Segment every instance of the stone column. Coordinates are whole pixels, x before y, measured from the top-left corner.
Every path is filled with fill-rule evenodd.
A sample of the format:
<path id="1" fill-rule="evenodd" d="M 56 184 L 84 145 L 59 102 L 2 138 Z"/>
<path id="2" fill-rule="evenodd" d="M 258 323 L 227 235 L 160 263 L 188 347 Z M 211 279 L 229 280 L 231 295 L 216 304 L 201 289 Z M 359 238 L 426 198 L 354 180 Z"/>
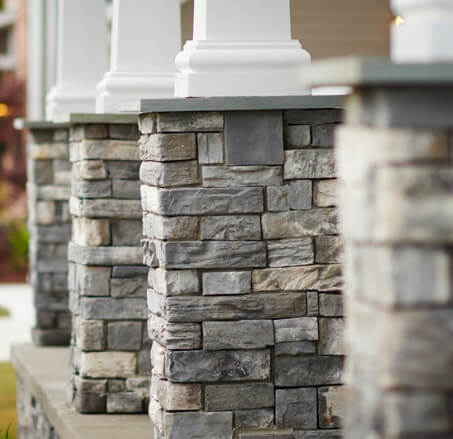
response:
<path id="1" fill-rule="evenodd" d="M 291 39 L 290 8 L 289 0 L 213 0 L 195 0 L 193 41 L 188 41 L 176 60 L 178 70 L 175 92 L 179 97 L 227 96 L 270 96 L 307 94 L 303 85 L 304 65 L 310 62 L 310 56 L 301 46 L 299 42 Z"/>
<path id="2" fill-rule="evenodd" d="M 47 97 L 47 119 L 54 121 L 67 121 L 70 113 L 93 113 L 95 109 L 96 86 L 103 74 L 107 69 L 107 28 L 105 0 L 60 0 L 58 4 L 59 10 L 58 18 L 57 77 L 57 83 L 49 93 Z"/>
<path id="3" fill-rule="evenodd" d="M 449 0 L 392 0 L 393 10 L 404 18 L 404 23 L 392 29 L 392 57 L 395 62 L 453 62 L 453 3 Z"/>
<path id="4" fill-rule="evenodd" d="M 110 69 L 98 85 L 96 109 L 98 113 L 119 112 L 121 102 L 146 98 L 174 97 L 174 76 L 175 72 L 174 59 L 181 46 L 181 37 L 180 0 L 114 0 L 113 12 L 112 49 Z"/>

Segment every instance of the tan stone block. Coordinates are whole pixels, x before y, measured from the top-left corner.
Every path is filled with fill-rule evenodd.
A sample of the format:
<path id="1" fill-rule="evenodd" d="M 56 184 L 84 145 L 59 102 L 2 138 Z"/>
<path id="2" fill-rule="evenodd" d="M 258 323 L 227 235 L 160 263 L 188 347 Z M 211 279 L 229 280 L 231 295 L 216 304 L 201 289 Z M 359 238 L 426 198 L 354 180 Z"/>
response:
<path id="1" fill-rule="evenodd" d="M 200 384 L 180 384 L 172 383 L 168 381 L 160 379 L 157 376 L 153 375 L 152 384 L 152 391 L 154 396 L 165 410 L 170 411 L 181 411 L 200 410 L 202 407 L 202 390 Z"/>
<path id="2" fill-rule="evenodd" d="M 314 205 L 318 207 L 331 207 L 337 205 L 337 180 L 320 180 L 314 182 L 314 195 L 313 193 L 314 201 Z"/>
<path id="3" fill-rule="evenodd" d="M 36 220 L 37 224 L 42 225 L 48 225 L 56 223 L 56 207 L 54 202 L 50 201 L 40 201 L 36 203 Z"/>
<path id="4" fill-rule="evenodd" d="M 77 244 L 84 246 L 98 246 L 109 245 L 111 241 L 110 232 L 110 224 L 108 220 L 98 220 L 83 218 L 73 218 L 73 241 Z"/>
<path id="5" fill-rule="evenodd" d="M 118 378 L 125 378 L 135 375 L 136 371 L 137 358 L 135 353 L 123 352 L 81 352 L 80 369 L 80 374 L 82 377 L 103 378 L 113 377 Z"/>

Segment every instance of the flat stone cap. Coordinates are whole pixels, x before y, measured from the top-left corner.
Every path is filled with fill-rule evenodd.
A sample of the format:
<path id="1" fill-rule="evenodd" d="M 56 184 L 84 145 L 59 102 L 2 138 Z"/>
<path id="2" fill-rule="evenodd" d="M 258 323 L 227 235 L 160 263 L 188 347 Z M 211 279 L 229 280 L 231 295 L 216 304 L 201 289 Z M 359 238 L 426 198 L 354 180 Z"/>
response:
<path id="1" fill-rule="evenodd" d="M 74 125 L 97 124 L 134 124 L 138 123 L 138 114 L 135 112 L 131 112 L 127 113 L 108 114 L 88 113 L 71 113 L 67 122 L 55 122 L 44 120 L 30 120 L 16 119 L 15 125 L 16 129 L 23 129 L 25 128 L 37 130 L 44 130 L 51 129 L 68 128 Z"/>
<path id="2" fill-rule="evenodd" d="M 348 86 L 348 87 L 385 86 L 453 86 L 453 63 L 419 64 L 395 64 L 389 58 L 366 57 L 348 57 L 342 58 L 330 59 L 316 62 L 306 67 L 305 76 L 307 87 Z"/>
<path id="3" fill-rule="evenodd" d="M 302 96 L 260 97 L 223 97 L 189 98 L 147 99 L 130 103 L 122 108 L 125 110 L 138 111 L 139 113 L 180 112 L 211 111 L 262 111 L 281 110 L 308 109 L 343 109 L 343 96 L 318 96 L 304 95 Z"/>

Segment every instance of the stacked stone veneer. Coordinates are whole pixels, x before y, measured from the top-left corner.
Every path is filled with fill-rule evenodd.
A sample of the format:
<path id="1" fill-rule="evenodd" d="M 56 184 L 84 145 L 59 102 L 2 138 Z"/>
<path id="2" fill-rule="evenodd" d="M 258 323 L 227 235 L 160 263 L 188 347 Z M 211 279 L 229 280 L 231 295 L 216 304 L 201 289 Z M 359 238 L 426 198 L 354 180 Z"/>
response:
<path id="1" fill-rule="evenodd" d="M 71 187 L 71 165 L 69 161 L 68 128 L 58 127 L 52 128 L 47 127 L 31 129 L 28 145 L 27 163 L 28 167 L 28 189 L 30 242 L 30 279 L 33 289 L 36 314 L 36 326 L 32 332 L 34 343 L 40 345 L 64 345 L 69 343 L 71 327 L 71 318 L 68 308 L 67 269 L 67 245 L 71 235 L 71 222 L 68 206 Z"/>
<path id="2" fill-rule="evenodd" d="M 150 415 L 155 427 L 155 438 L 175 439 L 206 438 L 227 439 L 234 438 L 338 438 L 342 392 L 343 340 L 340 252 L 335 205 L 335 173 L 332 147 L 334 126 L 342 119 L 340 110 L 319 109 L 298 111 L 153 113 L 141 116 L 142 137 L 140 141 L 143 220 L 146 262 L 150 265 L 148 299 L 153 371 L 151 391 Z"/>
<path id="3" fill-rule="evenodd" d="M 83 413 L 137 413 L 145 411 L 149 395 L 150 345 L 146 329 L 146 282 L 147 269 L 142 265 L 143 253 L 141 246 L 142 211 L 140 206 L 139 177 L 138 129 L 136 124 L 92 124 L 71 127 L 70 158 L 73 165 L 72 196 L 70 203 L 73 227 L 73 234 L 69 249 L 70 273 L 69 278 L 70 304 L 73 317 L 72 358 L 73 366 L 72 395 L 77 409 Z"/>
<path id="4" fill-rule="evenodd" d="M 341 179 L 340 199 L 342 231 L 346 245 L 345 271 L 347 298 L 347 337 L 349 348 L 346 377 L 350 392 L 345 423 L 345 436 L 349 439 L 380 438 L 453 438 L 452 392 L 453 388 L 453 350 L 451 342 L 453 334 L 452 265 L 453 221 L 452 111 L 453 105 L 451 88 L 427 88 L 412 82 L 412 87 L 372 88 L 357 91 L 348 103 L 348 123 L 338 131 L 338 168 Z"/>

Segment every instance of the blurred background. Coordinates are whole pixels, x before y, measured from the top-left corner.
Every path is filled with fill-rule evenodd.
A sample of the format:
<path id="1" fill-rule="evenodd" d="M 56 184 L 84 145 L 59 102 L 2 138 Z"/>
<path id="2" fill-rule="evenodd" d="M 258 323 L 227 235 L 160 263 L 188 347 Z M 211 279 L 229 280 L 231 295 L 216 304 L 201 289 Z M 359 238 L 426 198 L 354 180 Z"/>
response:
<path id="1" fill-rule="evenodd" d="M 30 330 L 33 325 L 32 293 L 27 283 L 28 243 L 26 189 L 26 133 L 14 129 L 13 122 L 16 118 L 44 120 L 46 94 L 56 82 L 56 47 L 58 0 L 0 0 L 0 439 L 4 438 L 8 430 L 8 439 L 16 439 L 15 390 L 15 374 L 9 362 L 9 347 L 11 343 L 30 341 Z M 293 37 L 299 39 L 314 59 L 353 55 L 387 56 L 389 52 L 389 26 L 395 18 L 391 14 L 388 0 L 291 0 Z M 193 0 L 181 0 L 183 40 L 192 39 Z M 109 6 L 106 19 L 111 21 L 111 0 L 105 0 Z"/>

